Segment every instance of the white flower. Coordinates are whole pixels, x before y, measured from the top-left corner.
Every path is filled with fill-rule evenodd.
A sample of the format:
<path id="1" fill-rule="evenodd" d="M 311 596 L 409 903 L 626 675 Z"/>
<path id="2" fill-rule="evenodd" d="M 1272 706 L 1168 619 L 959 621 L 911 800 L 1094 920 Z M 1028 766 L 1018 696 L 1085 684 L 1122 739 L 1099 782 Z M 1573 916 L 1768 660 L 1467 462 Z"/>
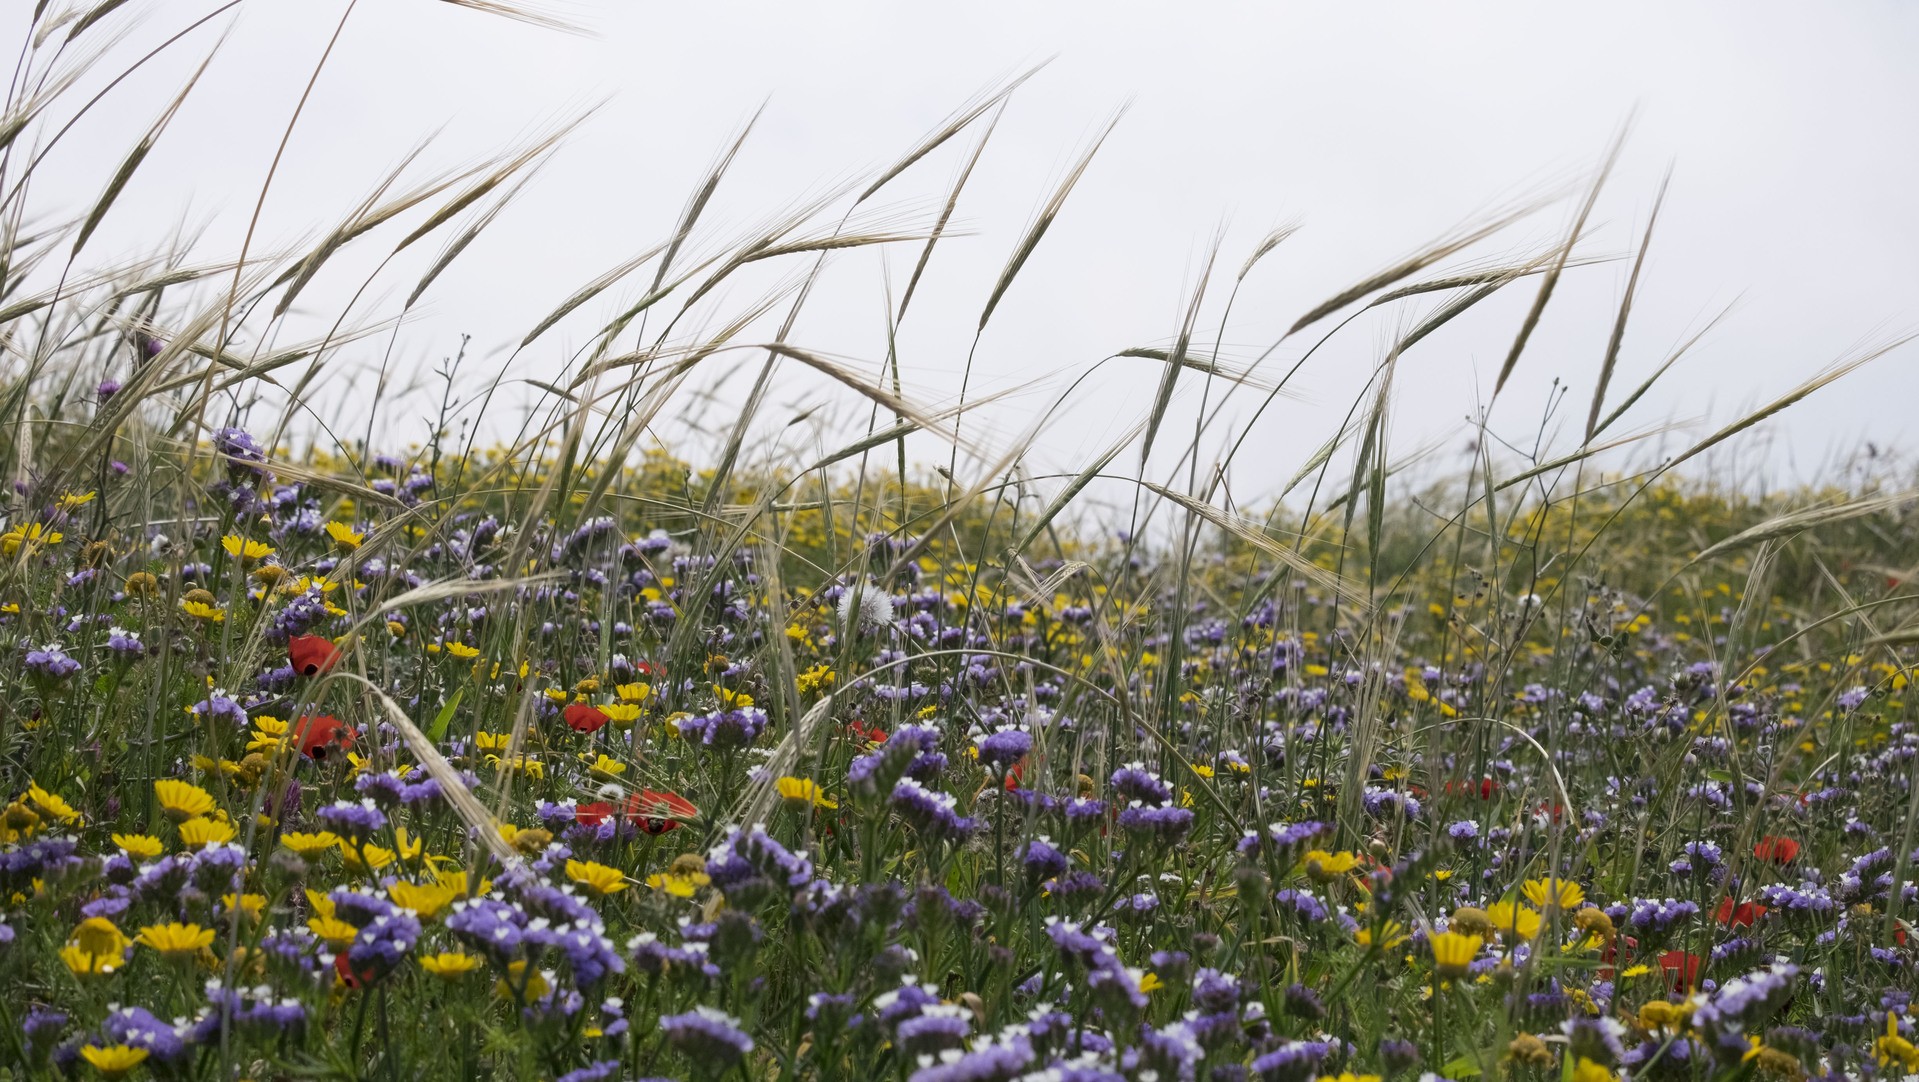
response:
<path id="1" fill-rule="evenodd" d="M 842 626 L 855 631 L 862 627 L 885 627 L 893 624 L 894 614 L 892 598 L 879 587 L 868 583 L 857 583 L 846 588 L 839 601 L 838 614 Z"/>

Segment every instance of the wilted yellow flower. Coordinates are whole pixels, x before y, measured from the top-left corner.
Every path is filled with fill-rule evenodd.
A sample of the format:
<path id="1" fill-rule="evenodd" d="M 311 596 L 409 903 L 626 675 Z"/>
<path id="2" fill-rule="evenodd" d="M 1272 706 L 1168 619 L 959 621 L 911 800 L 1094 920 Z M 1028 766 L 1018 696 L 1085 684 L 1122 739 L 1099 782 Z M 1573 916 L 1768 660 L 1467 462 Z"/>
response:
<path id="1" fill-rule="evenodd" d="M 60 510 L 70 512 L 93 501 L 97 495 L 97 491 L 88 491 L 83 493 L 65 492 L 57 499 L 57 505 Z"/>

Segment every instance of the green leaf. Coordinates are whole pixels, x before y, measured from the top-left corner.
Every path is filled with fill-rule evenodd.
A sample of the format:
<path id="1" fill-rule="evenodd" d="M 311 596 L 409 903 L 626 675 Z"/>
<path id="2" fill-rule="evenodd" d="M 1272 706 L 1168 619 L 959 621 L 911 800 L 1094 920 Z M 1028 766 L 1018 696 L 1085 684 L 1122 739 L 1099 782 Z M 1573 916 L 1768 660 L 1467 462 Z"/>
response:
<path id="1" fill-rule="evenodd" d="M 436 745 L 441 742 L 462 699 L 466 688 L 462 685 L 442 707 L 427 731 L 428 738 Z"/>

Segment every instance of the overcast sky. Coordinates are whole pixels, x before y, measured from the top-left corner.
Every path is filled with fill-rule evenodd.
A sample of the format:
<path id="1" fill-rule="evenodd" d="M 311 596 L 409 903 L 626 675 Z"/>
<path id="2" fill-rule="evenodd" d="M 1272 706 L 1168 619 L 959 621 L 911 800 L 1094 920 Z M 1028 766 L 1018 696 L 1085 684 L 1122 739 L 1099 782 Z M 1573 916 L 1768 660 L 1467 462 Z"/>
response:
<path id="1" fill-rule="evenodd" d="M 1248 363 L 1312 305 L 1507 200 L 1589 178 L 1615 131 L 1638 108 L 1623 157 L 1595 213 L 1586 255 L 1629 255 L 1669 163 L 1675 170 L 1613 385 L 1615 401 L 1727 303 L 1740 303 L 1622 427 L 1733 417 L 1858 347 L 1919 327 L 1918 7 L 1907 4 L 1609 4 L 777 3 L 581 0 L 570 8 L 594 33 L 566 36 L 428 0 L 360 0 L 292 138 L 264 211 L 260 246 L 288 245 L 331 228 L 422 136 L 439 131 L 415 173 L 465 163 L 605 99 L 522 196 L 433 288 L 395 350 L 409 367 L 436 362 L 466 333 L 489 365 L 577 286 L 669 235 L 686 197 L 724 143 L 763 102 L 767 108 L 719 192 L 701 236 L 716 244 L 827 188 L 884 166 L 975 94 L 1025 66 L 1056 58 L 1014 95 L 958 208 L 959 235 L 937 253 L 899 340 L 907 394 L 940 405 L 953 395 L 981 307 L 1011 249 L 1083 144 L 1120 105 L 1131 105 L 995 316 L 976 357 L 975 392 L 1032 386 L 971 421 L 1012 440 L 1076 374 L 1115 351 L 1174 337 L 1214 235 L 1225 239 L 1201 330 L 1210 343 L 1230 278 L 1268 229 L 1294 219 L 1302 228 L 1246 279 L 1223 337 L 1228 360 Z M 211 70 L 94 243 L 101 258 L 147 250 L 179 226 L 202 230 L 207 255 L 233 253 L 283 128 L 345 0 L 246 0 Z M 1399 370 L 1395 447 L 1464 446 L 1464 420 L 1485 398 L 1535 289 L 1526 284 L 1419 344 Z M 1266 413 L 1233 472 L 1242 497 L 1279 485 L 1338 424 L 1392 335 L 1431 303 L 1360 319 L 1294 377 L 1301 396 Z M 1569 271 L 1493 420 L 1509 439 L 1531 434 L 1556 376 L 1571 390 L 1561 414 L 1568 432 L 1582 422 L 1630 261 Z M 1909 445 L 1919 393 L 1919 353 L 1910 347 L 1816 396 L 1775 427 L 1772 469 L 1801 476 L 1864 439 Z M 133 78 L 51 159 L 39 206 L 82 209 L 215 36 L 203 30 L 176 59 Z M 885 351 L 883 273 L 901 287 L 917 247 L 840 257 L 793 339 L 876 368 Z M 1047 461 L 1070 468 L 1101 449 L 1145 413 L 1159 374 L 1152 361 L 1108 362 L 1041 439 Z M 972 145 L 968 136 L 918 166 L 882 200 L 908 223 L 928 220 Z M 517 359 L 520 375 L 557 371 L 616 300 L 632 300 L 650 279 L 651 267 Z M 206 0 L 133 0 L 126 48 L 143 49 L 215 5 Z M 1565 200 L 1458 263 L 1531 254 L 1564 232 L 1577 199 Z M 344 355 L 323 394 L 342 411 L 359 408 L 381 342 Z M 357 311 L 370 318 L 394 313 L 419 271 L 384 277 Z M 346 270 L 325 275 L 305 304 L 331 317 L 360 281 Z M 767 416 L 778 421 L 822 397 L 814 381 L 779 384 Z M 1174 417 L 1189 432 L 1202 381 L 1189 378 Z M 1277 377 L 1314 337 L 1275 350 L 1261 370 Z M 420 395 L 388 420 L 417 423 L 430 404 Z"/>

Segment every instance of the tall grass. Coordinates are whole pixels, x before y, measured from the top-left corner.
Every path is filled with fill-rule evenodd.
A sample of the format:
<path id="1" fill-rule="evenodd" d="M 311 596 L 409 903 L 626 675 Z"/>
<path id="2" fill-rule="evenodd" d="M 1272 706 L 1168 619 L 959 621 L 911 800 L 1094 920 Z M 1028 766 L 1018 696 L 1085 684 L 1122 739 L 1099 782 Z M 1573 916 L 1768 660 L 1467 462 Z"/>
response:
<path id="1" fill-rule="evenodd" d="M 660 1019 L 709 1004 L 730 1014 L 755 1049 L 737 1060 L 742 1075 L 1010 1077 L 1077 1065 L 1112 1075 L 1308 1077 L 1319 1069 L 1591 1078 L 1883 1070 L 1902 1061 L 1908 861 L 1859 855 L 1912 852 L 1908 712 L 1916 519 L 1908 469 L 1889 458 L 1838 473 L 1829 489 L 1755 492 L 1710 465 L 1762 423 L 1907 341 L 1865 346 L 1704 437 L 1631 427 L 1689 341 L 1640 386 L 1613 387 L 1650 217 L 1582 418 L 1556 395 L 1523 443 L 1494 414 L 1533 328 L 1588 255 L 1581 246 L 1616 143 L 1584 190 L 1501 207 L 1303 312 L 1284 339 L 1312 354 L 1362 314 L 1389 309 L 1399 326 L 1359 396 L 1303 463 L 1239 463 L 1237 456 L 1304 363 L 1236 366 L 1221 354 L 1243 287 L 1263 260 L 1284 258 L 1291 226 L 1236 249 L 1218 237 L 1170 344 L 1117 355 L 1159 367 L 1123 437 L 1068 475 L 1033 465 L 1044 425 L 1075 425 L 1069 394 L 1018 435 L 975 419 L 996 397 L 920 398 L 896 342 L 993 128 L 1031 73 L 990 88 L 873 175 L 807 198 L 721 246 L 694 243 L 752 128 L 726 140 L 668 236 L 574 288 L 513 344 L 514 354 L 590 319 L 589 344 L 505 420 L 505 371 L 483 371 L 465 345 L 431 378 L 439 400 L 427 438 L 396 447 L 383 394 L 422 375 L 383 367 L 364 415 L 324 416 L 312 390 L 354 350 L 387 348 L 401 321 L 505 214 L 539 214 L 533 174 L 577 129 L 569 122 L 461 171 L 420 179 L 407 159 L 306 249 L 210 254 L 183 242 L 102 266 L 88 244 L 193 98 L 201 66 L 77 216 L 48 216 L 39 168 L 61 140 L 82 138 L 125 74 L 96 69 L 126 14 L 39 2 L 29 17 L 0 125 L 0 470 L 10 479 L 0 597 L 0 769 L 11 852 L 70 827 L 83 837 L 84 870 L 0 872 L 14 937 L 0 964 L 16 990 L 0 1011 L 16 1078 L 124 1043 L 107 1004 L 141 1004 L 163 1017 L 223 1009 L 199 987 L 212 976 L 304 1005 L 303 1029 L 216 1024 L 177 1062 L 153 1052 L 139 1067 L 168 1077 L 549 1077 L 611 1061 L 621 1076 L 734 1069 L 726 1051 Z M 594 932 L 675 942 L 688 925 L 719 966 L 610 983 L 529 950 L 488 960 L 488 979 L 436 984 L 413 963 L 364 971 L 352 943 L 289 945 L 335 889 L 437 889 L 454 866 L 470 876 L 453 893 L 478 898 L 482 879 L 549 920 L 539 884 L 587 884 Z M 169 810 L 156 782 L 185 779 L 217 796 L 214 824 L 250 861 L 234 893 L 260 895 L 259 911 L 188 889 L 135 909 L 156 921 L 193 917 L 220 937 L 200 955 L 149 958 L 102 976 L 56 960 L 108 889 L 108 833 L 167 834 Z M 1536 289 L 1461 466 L 1395 443 L 1396 369 L 1421 340 L 1499 292 Z M 881 358 L 843 359 L 795 340 L 830 254 L 878 247 L 912 269 L 886 303 L 887 349 Z M 1709 915 L 1720 901 L 1792 880 L 1754 847 L 1793 834 L 1853 924 L 1771 925 L 1752 947 Z M 905 809 L 897 790 L 862 794 L 847 777 L 877 736 L 944 739 L 943 786 L 972 828 L 952 838 Z M 386 808 L 391 822 L 335 855 L 290 860 L 285 835 L 400 769 L 413 786 L 431 778 L 440 797 Z M 1714 985 L 1780 957 L 1799 998 L 1769 1005 L 1818 1034 L 1712 1024 L 1683 958 L 1706 959 Z M 1128 763 L 1167 781 L 1193 815 L 1177 845 L 1111 818 L 1061 818 L 1073 797 L 1107 797 Z M 770 433 L 769 394 L 801 375 L 830 382 L 863 420 L 797 459 Z M 1109 124 L 1050 192 L 987 292 L 972 350 L 1080 183 L 1090 183 Z M 383 254 L 331 326 L 294 342 L 296 304 L 348 248 Z M 944 153 L 960 164 L 948 194 L 924 220 L 876 210 L 889 185 Z M 875 1021 L 910 986 L 962 1015 L 968 1033 L 931 1045 Z M 1194 965 L 1234 976 L 1231 1031 L 1199 1037 Z M 1535 215 L 1570 213 L 1550 248 L 1494 264 L 1473 259 Z M 439 251 L 396 308 L 359 306 L 403 251 Z M 1624 938 L 1633 904 L 1679 891 L 1708 915 Z M 1597 905 L 1520 908 L 1545 930 L 1513 926 L 1521 881 L 1580 884 Z M 305 719 L 338 715 L 359 733 L 351 760 L 316 762 Z M 137 62 L 207 48 L 233 4 L 160 38 Z M 763 710 L 766 732 L 738 755 L 683 735 Z M 721 408 L 688 409 L 715 367 L 750 359 L 746 393 Z M 767 881 L 769 837 L 812 861 L 805 895 Z M 285 667 L 289 638 L 319 633 L 341 651 L 310 678 Z M 1435 967 L 1441 936 L 1473 934 L 1473 970 Z M 1026 876 L 1049 831 L 1087 889 L 1062 872 Z M 587 998 L 570 1006 L 532 983 L 545 957 Z M 1092 946 L 1063 947 L 1048 919 L 1118 929 Z M 1322 823 L 1308 846 L 1261 842 L 1267 823 Z M 993 764 L 985 741 L 1009 726 L 1031 741 L 1012 763 Z M 1725 861 L 1722 875 L 1668 871 L 1708 840 Z M 1611 1017 L 1637 1060 L 1600 1048 L 1585 1028 Z M 551 27 L 560 15 L 522 4 L 463 3 Z M 1341 910 L 1346 923 L 1301 919 L 1302 890 Z M 624 724 L 578 732 L 575 706 L 624 714 Z M 1169 404 L 1198 380 L 1200 407 L 1189 432 Z M 83 662 L 80 676 L 49 674 L 46 643 Z M 1254 500 L 1229 490 L 1230 470 L 1273 483 Z M 1044 1050 L 1036 1005 L 1069 1012 Z M 593 888 L 577 856 L 613 869 L 619 886 Z M 555 803 L 608 805 L 610 829 Z M 1025 1050 L 1003 1074 L 984 1073 L 993 1049 Z M 124 628 L 142 635 L 137 663 L 109 641 Z M 693 866 L 759 865 L 723 884 Z M 743 282 L 763 264 L 785 275 L 769 290 Z"/>

